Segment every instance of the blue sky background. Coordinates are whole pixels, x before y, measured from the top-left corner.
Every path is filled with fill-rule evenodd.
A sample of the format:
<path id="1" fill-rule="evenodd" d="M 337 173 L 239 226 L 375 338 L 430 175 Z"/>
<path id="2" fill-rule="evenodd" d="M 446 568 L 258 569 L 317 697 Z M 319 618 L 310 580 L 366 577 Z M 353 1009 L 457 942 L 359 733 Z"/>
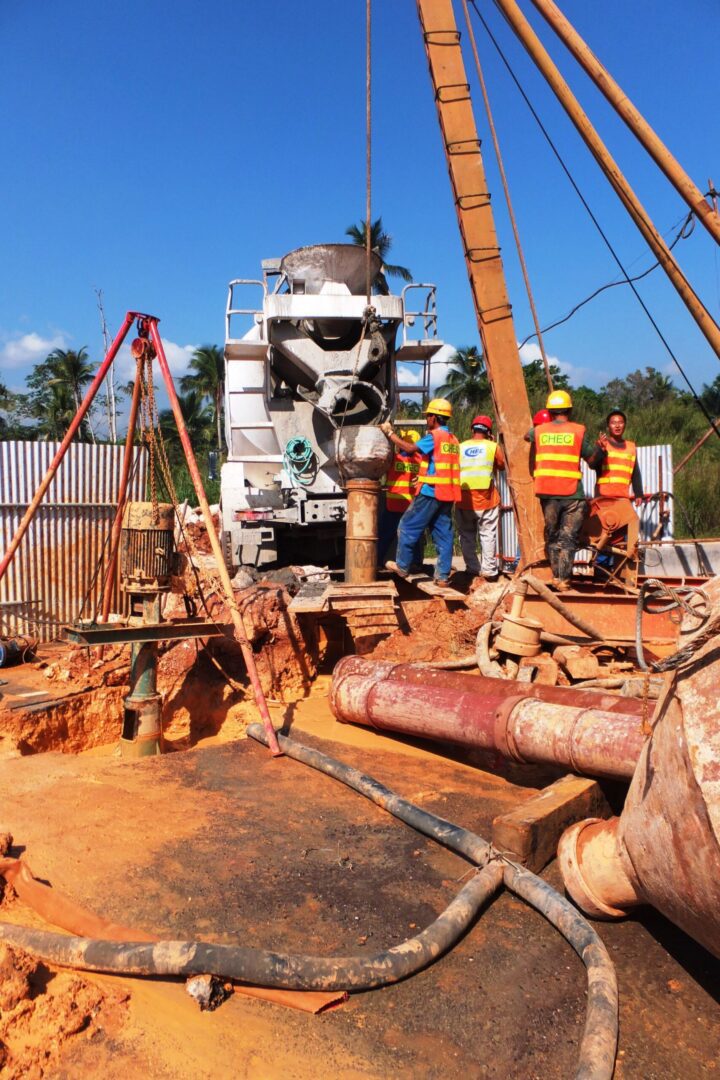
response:
<path id="1" fill-rule="evenodd" d="M 0 0 L 2 34 L 0 224 L 4 256 L 0 308 L 0 380 L 20 390 L 26 373 L 52 346 L 87 347 L 98 361 L 103 349 L 93 288 L 102 287 L 111 331 L 130 307 L 160 315 L 174 370 L 181 374 L 194 345 L 221 342 L 228 279 L 259 276 L 260 260 L 308 243 L 343 240 L 344 228 L 364 215 L 364 0 L 299 2 L 126 0 L 101 4 L 87 0 Z M 374 207 L 394 239 L 392 258 L 410 267 L 417 279 L 437 282 L 441 337 L 456 346 L 477 343 L 477 333 L 417 17 L 413 0 L 374 0 Z M 720 7 L 715 0 L 602 0 L 564 0 L 563 9 L 704 191 L 710 175 L 720 187 L 720 118 L 714 98 Z M 542 323 L 547 324 L 618 273 L 478 24 L 477 33 Z M 577 381 L 599 388 L 607 379 L 648 363 L 670 373 L 669 359 L 626 286 L 608 292 L 547 338 L 548 350 Z M 651 264 L 652 256 L 527 56 L 488 0 L 480 4 L 604 226 L 634 273 Z M 687 208 L 525 0 L 524 8 L 641 196 L 660 231 L 672 235 Z M 717 360 L 660 270 L 639 287 L 698 388 L 718 374 Z M 720 320 L 720 267 L 716 244 L 700 226 L 676 250 L 681 264 L 716 320 Z M 488 137 L 484 149 L 520 341 L 532 330 Z M 472 72 L 476 117 L 483 138 L 487 127 Z"/>

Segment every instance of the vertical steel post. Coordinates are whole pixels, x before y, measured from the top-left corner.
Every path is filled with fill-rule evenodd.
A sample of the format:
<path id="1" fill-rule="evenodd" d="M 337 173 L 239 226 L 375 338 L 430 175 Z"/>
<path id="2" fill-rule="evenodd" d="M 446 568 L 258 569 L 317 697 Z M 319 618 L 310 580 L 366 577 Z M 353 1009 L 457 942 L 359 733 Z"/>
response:
<path id="1" fill-rule="evenodd" d="M 507 459 L 507 474 L 516 518 L 522 563 L 531 563 L 543 556 L 542 522 L 539 501 L 535 498 L 529 467 L 529 452 L 523 436 L 531 428 L 531 416 L 484 167 L 457 27 L 451 0 L 416 0 L 419 14 L 472 294 L 498 425 Z"/>

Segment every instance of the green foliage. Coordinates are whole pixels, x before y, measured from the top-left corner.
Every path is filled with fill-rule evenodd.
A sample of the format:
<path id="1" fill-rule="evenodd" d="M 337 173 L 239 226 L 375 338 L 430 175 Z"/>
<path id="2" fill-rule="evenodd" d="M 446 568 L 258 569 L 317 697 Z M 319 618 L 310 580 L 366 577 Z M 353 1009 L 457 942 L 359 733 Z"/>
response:
<path id="1" fill-rule="evenodd" d="M 25 380 L 29 391 L 24 395 L 16 395 L 17 410 L 20 418 L 34 422 L 26 431 L 25 437 L 59 440 L 64 436 L 81 403 L 84 387 L 93 378 L 94 366 L 88 361 L 87 350 L 85 346 L 77 351 L 56 349 L 47 356 L 45 360 L 35 366 Z M 93 438 L 93 433 L 88 413 L 80 428 L 79 435 L 81 439 Z"/>
<path id="2" fill-rule="evenodd" d="M 548 393 L 548 385 L 543 362 L 540 357 L 523 365 L 523 372 L 530 405 L 530 409 L 533 414 L 540 409 L 544 408 Z M 550 363 L 549 368 L 554 390 L 571 390 L 570 382 L 568 376 L 562 373 L 558 365 Z"/>
<path id="3" fill-rule="evenodd" d="M 213 443 L 215 432 L 213 408 L 205 402 L 200 394 L 194 391 L 179 395 L 180 405 L 195 456 L 207 458 L 207 454 Z M 168 408 L 159 413 L 159 425 L 171 465 L 184 461 L 184 454 L 173 412 Z"/>
<path id="4" fill-rule="evenodd" d="M 187 465 L 183 462 L 177 462 L 172 468 L 172 476 L 179 503 L 186 501 L 192 506 L 196 506 L 198 501 Z M 198 455 L 198 463 L 207 499 L 211 505 L 219 503 L 220 499 L 220 480 L 207 480 L 207 454 Z"/>
<path id="5" fill-rule="evenodd" d="M 222 427 L 224 406 L 225 366 L 223 350 L 216 345 L 203 345 L 194 351 L 189 363 L 190 373 L 180 379 L 180 387 L 183 393 L 194 393 L 203 401 L 207 401 L 211 404 L 217 439 L 217 448 L 220 452 L 223 448 Z"/>
<path id="6" fill-rule="evenodd" d="M 491 407 L 490 387 L 482 352 L 474 346 L 460 348 L 451 356 L 445 383 L 438 388 L 437 395 L 446 398 L 456 407 L 465 407 L 476 411 L 484 411 Z"/>
<path id="7" fill-rule="evenodd" d="M 385 275 L 397 277 L 408 283 L 412 282 L 412 275 L 410 270 L 404 266 L 387 263 L 387 257 L 392 246 L 392 238 L 384 229 L 381 216 L 370 224 L 370 246 L 381 258 L 383 265 L 381 270 L 373 281 L 374 286 L 381 294 L 387 294 L 389 290 L 385 279 Z M 366 247 L 367 227 L 366 220 L 362 218 L 359 225 L 353 224 L 346 229 L 345 233 L 351 240 L 353 244 Z"/>

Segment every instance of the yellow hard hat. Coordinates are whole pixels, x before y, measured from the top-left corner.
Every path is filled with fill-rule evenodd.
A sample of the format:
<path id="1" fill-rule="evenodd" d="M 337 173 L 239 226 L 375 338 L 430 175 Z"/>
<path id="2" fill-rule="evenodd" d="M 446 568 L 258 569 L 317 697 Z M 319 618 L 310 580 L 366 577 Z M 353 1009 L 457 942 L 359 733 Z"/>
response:
<path id="1" fill-rule="evenodd" d="M 406 440 L 414 443 L 418 442 L 420 437 L 417 431 L 413 428 L 400 428 L 399 433 L 400 437 Z"/>
<path id="2" fill-rule="evenodd" d="M 441 398 L 431 399 L 424 411 L 426 415 L 431 414 L 448 418 L 452 417 L 452 404 L 447 399 Z"/>
<path id="3" fill-rule="evenodd" d="M 547 398 L 545 407 L 549 410 L 563 410 L 572 408 L 572 400 L 570 395 L 564 390 L 556 390 L 549 394 Z"/>

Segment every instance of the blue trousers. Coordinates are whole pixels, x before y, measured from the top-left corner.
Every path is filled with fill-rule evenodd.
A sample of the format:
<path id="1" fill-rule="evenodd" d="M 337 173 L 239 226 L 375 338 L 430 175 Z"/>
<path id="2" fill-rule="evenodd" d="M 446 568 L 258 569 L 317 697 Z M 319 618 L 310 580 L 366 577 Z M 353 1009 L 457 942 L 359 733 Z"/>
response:
<path id="1" fill-rule="evenodd" d="M 378 564 L 381 568 L 389 556 L 397 536 L 400 523 L 406 511 L 399 512 L 388 510 L 387 506 L 383 506 L 380 513 L 378 544 Z M 411 560 L 413 565 L 422 565 L 424 550 L 424 534 L 421 534 L 418 541 Z"/>
<path id="2" fill-rule="evenodd" d="M 438 500 L 420 493 L 402 516 L 398 531 L 397 565 L 402 570 L 408 571 L 413 562 L 416 546 L 421 540 L 426 530 L 429 530 L 438 554 L 435 577 L 442 580 L 447 580 L 452 569 L 453 537 L 452 502 Z"/>

